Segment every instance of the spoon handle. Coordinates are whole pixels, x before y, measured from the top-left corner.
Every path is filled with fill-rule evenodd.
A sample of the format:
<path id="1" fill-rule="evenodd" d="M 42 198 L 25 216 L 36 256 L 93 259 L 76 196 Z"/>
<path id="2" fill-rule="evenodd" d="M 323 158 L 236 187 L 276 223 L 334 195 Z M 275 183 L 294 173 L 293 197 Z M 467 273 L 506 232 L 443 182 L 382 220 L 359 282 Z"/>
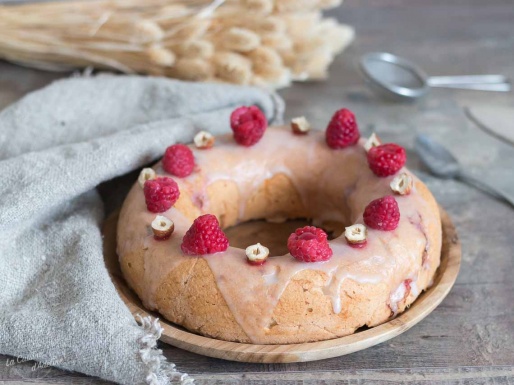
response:
<path id="1" fill-rule="evenodd" d="M 427 82 L 431 87 L 452 85 L 473 84 L 490 84 L 507 83 L 509 82 L 508 78 L 502 75 L 465 75 L 463 76 L 432 76 L 427 79 Z"/>
<path id="2" fill-rule="evenodd" d="M 485 91 L 506 92 L 510 92 L 511 88 L 511 83 L 495 83 L 497 84 L 477 83 L 473 84 L 469 84 L 454 84 L 436 85 L 431 87 L 444 88 L 457 89 L 474 90 Z"/>
<path id="3" fill-rule="evenodd" d="M 504 201 L 509 204 L 514 208 L 514 196 L 506 192 L 476 178 L 467 173 L 462 172 L 457 175 L 458 179 L 483 191 L 499 199 Z"/>

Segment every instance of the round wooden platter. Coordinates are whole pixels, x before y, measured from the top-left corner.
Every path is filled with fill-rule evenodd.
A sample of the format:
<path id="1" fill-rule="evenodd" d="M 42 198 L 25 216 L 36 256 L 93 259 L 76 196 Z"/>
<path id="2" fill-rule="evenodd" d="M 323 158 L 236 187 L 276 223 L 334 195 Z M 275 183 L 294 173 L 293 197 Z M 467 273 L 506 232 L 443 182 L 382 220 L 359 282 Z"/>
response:
<path id="1" fill-rule="evenodd" d="M 234 361 L 258 363 L 283 363 L 313 361 L 344 355 L 367 348 L 388 340 L 406 331 L 426 317 L 439 305 L 449 292 L 455 282 L 459 271 L 461 260 L 461 246 L 454 225 L 446 212 L 441 209 L 441 214 L 443 233 L 441 264 L 437 272 L 432 287 L 420 295 L 410 308 L 393 319 L 381 325 L 360 331 L 344 337 L 318 342 L 281 345 L 260 345 L 230 342 L 210 338 L 191 333 L 179 326 L 162 319 L 161 324 L 164 330 L 161 336 L 161 340 L 172 345 L 195 353 L 217 358 Z M 120 296 L 134 315 L 160 317 L 159 315 L 146 310 L 137 296 L 128 286 L 122 277 L 116 253 L 116 233 L 117 215 L 113 215 L 106 220 L 104 226 L 104 253 L 106 264 L 114 284 Z"/>

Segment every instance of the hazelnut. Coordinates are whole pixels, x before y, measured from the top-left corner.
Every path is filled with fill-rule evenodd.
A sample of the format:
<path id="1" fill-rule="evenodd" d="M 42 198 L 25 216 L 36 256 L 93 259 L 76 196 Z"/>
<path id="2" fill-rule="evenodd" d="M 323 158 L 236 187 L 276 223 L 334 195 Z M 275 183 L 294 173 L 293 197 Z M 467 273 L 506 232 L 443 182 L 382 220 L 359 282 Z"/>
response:
<path id="1" fill-rule="evenodd" d="M 297 117 L 291 120 L 291 126 L 293 133 L 298 134 L 307 134 L 308 132 L 311 128 L 310 124 L 304 116 L 300 116 L 302 117 Z"/>
<path id="2" fill-rule="evenodd" d="M 145 183 L 147 180 L 151 180 L 156 178 L 156 174 L 154 170 L 151 168 L 143 168 L 140 173 L 138 179 L 139 185 L 143 188 Z"/>
<path id="3" fill-rule="evenodd" d="M 174 231 L 174 222 L 169 219 L 161 215 L 157 215 L 151 224 L 152 230 L 154 234 L 154 238 L 157 240 L 165 240 L 169 238 Z"/>
<path id="4" fill-rule="evenodd" d="M 412 176 L 406 173 L 402 173 L 398 175 L 391 181 L 390 186 L 393 191 L 397 194 L 402 195 L 407 195 L 409 194 L 411 190 L 413 185 L 413 181 Z"/>
<path id="5" fill-rule="evenodd" d="M 364 148 L 367 152 L 368 151 L 373 147 L 376 147 L 380 145 L 381 143 L 381 141 L 379 137 L 374 133 L 373 133 L 364 144 Z"/>
<path id="6" fill-rule="evenodd" d="M 252 245 L 247 247 L 245 251 L 246 253 L 248 263 L 255 265 L 262 265 L 267 259 L 269 255 L 269 249 L 259 243 Z"/>
<path id="7" fill-rule="evenodd" d="M 207 149 L 211 148 L 214 144 L 215 140 L 215 137 L 210 133 L 206 131 L 200 131 L 195 135 L 194 139 L 194 143 L 197 148 L 202 149 Z"/>
<path id="8" fill-rule="evenodd" d="M 356 224 L 345 228 L 344 235 L 349 245 L 355 247 L 362 247 L 366 244 L 367 240 L 367 229 L 365 225 L 360 224 Z"/>

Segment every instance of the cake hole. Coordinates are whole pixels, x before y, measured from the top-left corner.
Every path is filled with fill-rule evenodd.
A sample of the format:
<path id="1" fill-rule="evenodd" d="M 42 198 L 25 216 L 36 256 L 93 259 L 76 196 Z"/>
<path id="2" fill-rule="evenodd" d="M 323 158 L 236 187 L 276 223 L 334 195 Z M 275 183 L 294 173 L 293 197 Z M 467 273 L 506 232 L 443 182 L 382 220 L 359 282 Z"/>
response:
<path id="1" fill-rule="evenodd" d="M 260 243 L 270 249 L 270 256 L 280 256 L 288 253 L 287 244 L 288 237 L 298 228 L 313 225 L 313 221 L 306 219 L 293 219 L 280 223 L 274 223 L 263 220 L 256 220 L 244 222 L 237 225 L 226 228 L 224 231 L 228 238 L 231 246 L 244 249 L 250 245 Z M 345 228 L 341 223 L 334 227 L 335 221 L 323 229 L 327 232 L 329 240 L 339 236 Z"/>
<path id="2" fill-rule="evenodd" d="M 306 310 L 310 313 L 314 312 L 313 311 L 313 308 L 309 308 Z"/>

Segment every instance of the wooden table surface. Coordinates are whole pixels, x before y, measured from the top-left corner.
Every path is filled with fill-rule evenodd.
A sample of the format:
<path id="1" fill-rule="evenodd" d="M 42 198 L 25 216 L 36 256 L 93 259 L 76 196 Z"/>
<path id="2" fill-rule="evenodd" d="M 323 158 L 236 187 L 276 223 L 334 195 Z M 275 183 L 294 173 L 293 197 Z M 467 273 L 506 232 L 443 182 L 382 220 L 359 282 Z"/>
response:
<path id="1" fill-rule="evenodd" d="M 509 0 L 348 0 L 343 7 L 332 12 L 342 21 L 354 25 L 357 33 L 357 40 L 332 66 L 329 81 L 295 85 L 281 92 L 287 103 L 287 116 L 305 115 L 322 128 L 334 110 L 346 106 L 355 111 L 364 134 L 374 131 L 387 140 L 399 142 L 410 150 L 408 165 L 425 179 L 441 204 L 450 214 L 457 226 L 463 246 L 463 262 L 457 283 L 445 301 L 426 319 L 403 335 L 375 347 L 346 356 L 316 362 L 289 364 L 242 364 L 203 357 L 163 344 L 164 353 L 182 371 L 188 372 L 201 384 L 311 384 L 366 384 L 403 383 L 514 384 L 514 210 L 459 182 L 435 180 L 424 173 L 412 149 L 414 135 L 423 131 L 448 145 L 470 172 L 514 193 L 514 148 L 480 131 L 463 114 L 462 107 L 483 104 L 514 107 L 513 94 L 498 94 L 468 91 L 435 91 L 427 98 L 415 104 L 403 105 L 382 102 L 369 92 L 355 70 L 355 62 L 365 51 L 384 50 L 403 55 L 421 64 L 428 73 L 444 75 L 499 73 L 514 78 L 514 2 Z M 0 109 L 27 93 L 67 74 L 53 74 L 19 67 L 0 61 Z M 100 380 L 51 368 L 30 373 L 33 362 L 8 367 L 5 363 L 8 357 L 0 355 L 0 384 L 27 382 L 42 384 L 60 383 L 101 384 Z"/>

